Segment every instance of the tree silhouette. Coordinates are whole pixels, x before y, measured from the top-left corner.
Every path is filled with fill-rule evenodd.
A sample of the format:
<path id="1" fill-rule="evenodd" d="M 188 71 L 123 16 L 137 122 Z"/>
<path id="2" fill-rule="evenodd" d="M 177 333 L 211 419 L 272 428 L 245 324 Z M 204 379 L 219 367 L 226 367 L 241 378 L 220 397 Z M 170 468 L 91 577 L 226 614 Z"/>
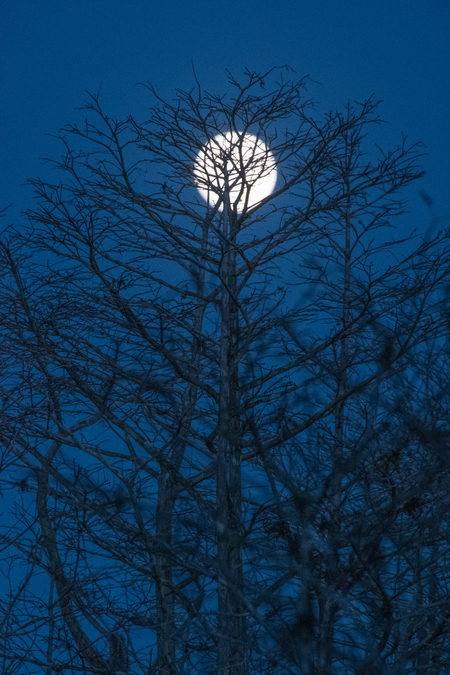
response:
<path id="1" fill-rule="evenodd" d="M 275 69 L 263 74 L 246 71 L 243 85 L 230 75 L 231 97 L 221 97 L 201 91 L 181 92 L 173 104 L 155 97 L 148 121 L 116 121 L 105 114 L 96 95 L 88 98 L 86 124 L 65 128 L 57 183 L 32 179 L 37 201 L 24 226 L 5 228 L 1 241 L 2 390 L 1 437 L 4 474 L 11 486 L 11 522 L 3 527 L 3 574 L 10 579 L 2 599 L 0 652 L 3 672 L 145 674 L 171 675 L 203 671 L 220 675 L 344 673 L 445 673 L 449 668 L 448 555 L 449 476 L 447 317 L 446 291 L 450 272 L 448 232 L 441 230 L 431 239 L 389 241 L 385 231 L 404 210 L 402 191 L 420 176 L 420 146 L 402 143 L 389 153 L 364 146 L 366 134 L 379 120 L 374 99 L 319 117 L 306 98 L 306 80 L 294 81 L 288 69 Z M 273 192 L 254 205 L 249 197 L 256 170 L 244 147 L 249 133 L 263 142 L 277 162 L 278 181 Z M 203 202 L 195 163 L 208 142 L 230 132 L 231 144 L 217 153 L 219 179 L 204 178 L 215 199 Z"/>

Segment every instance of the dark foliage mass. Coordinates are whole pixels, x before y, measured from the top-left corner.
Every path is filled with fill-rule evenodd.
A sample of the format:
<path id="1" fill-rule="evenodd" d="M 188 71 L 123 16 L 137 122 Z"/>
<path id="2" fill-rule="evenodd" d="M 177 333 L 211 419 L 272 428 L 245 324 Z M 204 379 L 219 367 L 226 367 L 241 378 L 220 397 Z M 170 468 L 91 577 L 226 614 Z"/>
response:
<path id="1" fill-rule="evenodd" d="M 61 132 L 64 154 L 56 164 L 55 181 L 32 180 L 37 204 L 20 227 L 6 226 L 1 237 L 1 485 L 3 498 L 0 625 L 1 673 L 8 674 L 279 675 L 442 675 L 450 669 L 449 552 L 450 479 L 448 332 L 449 232 L 397 242 L 391 235 L 396 217 L 404 213 L 403 190 L 420 177 L 420 147 L 406 142 L 385 153 L 369 142 L 378 120 L 374 99 L 320 117 L 305 96 L 306 81 L 295 82 L 287 69 L 262 74 L 246 72 L 243 84 L 230 77 L 230 97 L 213 96 L 198 87 L 171 103 L 155 98 L 147 122 L 108 118 L 95 95 L 86 102 L 86 121 Z M 252 160 L 241 151 L 245 133 L 257 135 L 270 149 L 279 169 L 274 192 L 253 207 L 246 197 Z M 216 154 L 218 180 L 203 183 L 215 196 L 213 209 L 199 197 L 195 161 L 205 142 L 233 130 L 233 147 Z M 239 205 L 229 197 L 236 184 L 242 188 Z"/>

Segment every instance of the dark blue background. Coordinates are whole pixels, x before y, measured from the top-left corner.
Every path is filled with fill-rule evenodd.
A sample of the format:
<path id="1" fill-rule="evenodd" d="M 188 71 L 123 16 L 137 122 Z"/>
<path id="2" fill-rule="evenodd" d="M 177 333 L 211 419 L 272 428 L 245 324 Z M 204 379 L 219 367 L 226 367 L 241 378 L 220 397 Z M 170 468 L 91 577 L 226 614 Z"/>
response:
<path id="1" fill-rule="evenodd" d="M 82 104 L 86 89 L 96 93 L 100 87 L 107 114 L 120 117 L 132 114 L 143 120 L 151 98 L 146 90 L 135 83 L 151 81 L 162 96 L 172 99 L 176 88 L 189 89 L 194 85 L 191 63 L 192 59 L 203 87 L 218 94 L 227 92 L 226 68 L 240 77 L 245 67 L 259 71 L 287 63 L 295 69 L 299 77 L 308 74 L 322 86 L 312 86 L 311 93 L 325 109 L 341 109 L 348 100 L 359 101 L 373 94 L 384 101 L 380 115 L 389 122 L 376 136 L 385 148 L 395 146 L 403 132 L 427 145 L 429 156 L 422 160 L 428 176 L 409 190 L 411 215 L 401 221 L 402 234 L 414 227 L 425 230 L 430 221 L 426 206 L 419 196 L 419 189 L 427 191 L 434 200 L 440 216 L 450 213 L 450 132 L 450 0 L 308 0 L 259 0 L 202 0 L 158 2 L 140 0 L 0 0 L 1 67 L 0 72 L 0 155 L 1 207 L 13 203 L 7 220 L 17 219 L 20 211 L 30 205 L 31 189 L 23 185 L 27 177 L 49 175 L 40 157 L 59 157 L 61 151 L 57 141 L 44 135 L 58 132 L 61 126 L 81 118 L 73 109 Z"/>
<path id="2" fill-rule="evenodd" d="M 408 190 L 411 213 L 400 221 L 401 236 L 415 228 L 424 233 L 430 222 L 430 215 L 418 192 L 423 189 L 432 197 L 442 218 L 450 213 L 450 0 L 240 0 L 26 0 L 0 0 L 0 209 L 12 202 L 7 221 L 20 221 L 20 212 L 31 205 L 32 188 L 24 184 L 28 177 L 52 175 L 41 157 L 60 157 L 60 143 L 44 134 L 55 134 L 64 125 L 85 116 L 73 109 L 82 105 L 86 90 L 97 92 L 101 87 L 101 98 L 108 116 L 126 117 L 130 112 L 139 120 L 145 119 L 150 99 L 148 91 L 135 83 L 150 81 L 164 98 L 173 98 L 176 88 L 189 89 L 194 86 L 191 61 L 204 88 L 217 93 L 228 92 L 226 68 L 239 77 L 247 67 L 261 72 L 275 65 L 290 64 L 299 78 L 308 74 L 322 85 L 311 85 L 311 95 L 319 101 L 321 109 L 342 109 L 348 101 L 360 101 L 373 94 L 384 101 L 380 113 L 390 124 L 376 130 L 374 137 L 385 149 L 397 145 L 403 132 L 427 145 L 429 155 L 422 160 L 427 176 Z"/>

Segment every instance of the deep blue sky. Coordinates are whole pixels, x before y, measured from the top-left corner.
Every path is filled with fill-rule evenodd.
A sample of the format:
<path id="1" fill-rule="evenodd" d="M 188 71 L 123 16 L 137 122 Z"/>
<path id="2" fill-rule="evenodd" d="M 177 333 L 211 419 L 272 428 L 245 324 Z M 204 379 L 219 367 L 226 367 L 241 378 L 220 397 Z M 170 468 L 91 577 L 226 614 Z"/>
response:
<path id="1" fill-rule="evenodd" d="M 373 94 L 384 101 L 380 113 L 389 123 L 378 136 L 384 147 L 395 146 L 403 132 L 427 145 L 429 156 L 422 160 L 428 176 L 409 190 L 411 215 L 401 221 L 402 235 L 414 228 L 426 231 L 430 218 L 418 190 L 425 190 L 434 199 L 439 215 L 450 215 L 450 0 L 243 0 L 28 0 L 0 0 L 0 208 L 13 203 L 7 222 L 19 218 L 20 211 L 31 205 L 32 188 L 24 185 L 28 177 L 49 175 L 41 157 L 59 157 L 60 145 L 44 134 L 55 134 L 62 126 L 80 118 L 74 109 L 82 104 L 86 91 L 101 92 L 107 115 L 123 117 L 131 113 L 139 120 L 145 119 L 149 93 L 135 83 L 150 81 L 164 98 L 172 98 L 176 88 L 187 89 L 194 87 L 191 59 L 204 89 L 218 93 L 227 92 L 226 68 L 239 77 L 247 67 L 261 72 L 275 65 L 289 64 L 300 77 L 307 75 L 322 85 L 311 87 L 311 93 L 325 109 L 340 109 L 349 101 L 360 101 Z"/>
<path id="2" fill-rule="evenodd" d="M 402 131 L 427 145 L 429 154 L 423 161 L 428 177 L 410 191 L 414 225 L 420 228 L 428 218 L 426 208 L 418 196 L 419 188 L 431 194 L 441 215 L 450 214 L 450 39 L 450 0 L 290 0 L 200 0 L 161 2 L 146 0 L 0 0 L 1 67 L 0 72 L 0 178 L 3 192 L 0 207 L 13 202 L 9 220 L 30 203 L 31 190 L 22 185 L 28 177 L 47 173 L 39 158 L 59 156 L 59 145 L 44 134 L 57 132 L 62 126 L 77 119 L 74 108 L 82 104 L 86 89 L 95 92 L 102 86 L 102 98 L 111 117 L 133 114 L 139 119 L 145 118 L 149 94 L 135 83 L 150 80 L 164 97 L 172 97 L 176 88 L 189 89 L 193 86 L 191 59 L 204 88 L 219 93 L 227 92 L 226 68 L 240 77 L 245 67 L 260 70 L 287 63 L 295 69 L 299 77 L 308 74 L 322 85 L 313 87 L 311 93 L 327 109 L 341 108 L 347 101 L 361 100 L 373 94 L 384 101 L 380 114 L 390 123 L 383 131 L 383 146 L 395 145 Z"/>

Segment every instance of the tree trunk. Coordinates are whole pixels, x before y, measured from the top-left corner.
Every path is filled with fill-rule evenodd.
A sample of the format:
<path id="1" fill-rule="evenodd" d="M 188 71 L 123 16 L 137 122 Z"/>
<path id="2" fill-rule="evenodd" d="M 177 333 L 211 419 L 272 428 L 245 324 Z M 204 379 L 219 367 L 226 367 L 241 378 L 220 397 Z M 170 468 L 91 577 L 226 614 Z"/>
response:
<path id="1" fill-rule="evenodd" d="M 170 476 L 166 473 L 162 473 L 158 482 L 158 500 L 156 518 L 156 538 L 163 551 L 157 556 L 156 585 L 156 606 L 158 626 L 157 633 L 157 669 L 158 675 L 175 675 L 174 608 L 174 599 L 172 589 L 172 570 L 170 562 L 164 554 L 164 550 L 169 550 L 171 544 L 172 526 L 172 517 L 174 502 L 172 493 Z"/>
<path id="2" fill-rule="evenodd" d="M 218 556 L 218 642 L 217 669 L 219 675 L 242 675 L 245 671 L 244 660 L 246 648 L 245 633 L 245 617 L 243 601 L 243 579 L 241 555 L 241 459 L 239 425 L 238 362 L 238 339 L 239 323 L 236 293 L 236 257 L 235 253 L 236 227 L 228 202 L 225 206 L 223 220 L 223 252 L 221 272 L 221 319 L 219 419 L 217 474 L 217 534 Z"/>

